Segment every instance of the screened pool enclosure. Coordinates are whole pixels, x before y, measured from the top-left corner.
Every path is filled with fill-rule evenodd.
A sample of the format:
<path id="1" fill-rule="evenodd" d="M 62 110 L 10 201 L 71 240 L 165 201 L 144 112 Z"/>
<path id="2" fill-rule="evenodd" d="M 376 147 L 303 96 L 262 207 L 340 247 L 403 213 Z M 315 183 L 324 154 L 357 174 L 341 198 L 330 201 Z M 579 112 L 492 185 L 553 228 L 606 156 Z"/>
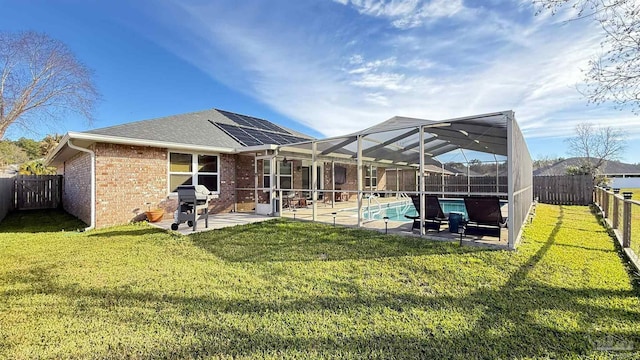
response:
<path id="1" fill-rule="evenodd" d="M 324 139 L 306 141 L 287 145 L 264 145 L 250 148 L 244 153 L 255 157 L 255 188 L 236 190 L 253 192 L 256 212 L 333 223 L 340 220 L 345 224 L 361 227 L 376 221 L 386 228 L 395 221 L 408 221 L 401 213 L 408 211 L 419 218 L 418 234 L 429 236 L 424 226 L 426 220 L 424 212 L 416 211 L 417 207 L 409 206 L 411 196 L 417 196 L 423 209 L 428 195 L 436 195 L 450 206 L 456 206 L 465 197 L 499 196 L 507 221 L 504 246 L 513 249 L 520 239 L 522 227 L 532 209 L 532 162 L 523 136 L 511 110 L 494 113 L 435 121 L 397 116 L 379 124 L 351 134 Z"/>

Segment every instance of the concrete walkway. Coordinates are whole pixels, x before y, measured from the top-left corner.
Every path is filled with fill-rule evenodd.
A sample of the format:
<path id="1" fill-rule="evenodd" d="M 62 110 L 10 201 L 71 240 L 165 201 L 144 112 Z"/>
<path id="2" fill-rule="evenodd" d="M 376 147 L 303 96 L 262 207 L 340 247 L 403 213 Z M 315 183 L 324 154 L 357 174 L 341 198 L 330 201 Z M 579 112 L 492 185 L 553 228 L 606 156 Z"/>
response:
<path id="1" fill-rule="evenodd" d="M 210 215 L 208 219 L 208 229 L 205 225 L 205 220 L 203 219 L 198 221 L 196 225 L 196 232 L 208 231 L 233 226 L 242 225 L 275 219 L 275 217 L 261 215 L 257 215 L 253 213 L 245 213 L 236 212 L 232 213 L 223 213 Z M 149 223 L 152 225 L 166 230 L 170 230 L 173 223 L 173 219 L 166 219 L 155 223 Z M 180 226 L 176 232 L 186 235 L 193 234 L 194 232 L 192 228 L 186 222 L 178 225 Z"/>

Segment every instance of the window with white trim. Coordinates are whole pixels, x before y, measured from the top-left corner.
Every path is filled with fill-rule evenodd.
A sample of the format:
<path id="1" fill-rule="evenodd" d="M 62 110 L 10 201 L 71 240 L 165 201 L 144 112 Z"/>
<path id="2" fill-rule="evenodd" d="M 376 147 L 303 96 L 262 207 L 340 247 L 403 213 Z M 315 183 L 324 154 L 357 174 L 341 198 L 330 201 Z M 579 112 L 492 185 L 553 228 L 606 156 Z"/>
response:
<path id="1" fill-rule="evenodd" d="M 373 189 L 377 187 L 377 168 L 375 167 L 368 166 L 366 167 L 365 178 L 365 187 L 367 187 L 371 189 Z"/>
<path id="2" fill-rule="evenodd" d="M 279 175 L 278 184 L 280 189 L 292 189 L 293 180 L 292 169 L 292 161 L 283 161 L 278 163 L 279 171 Z"/>
<path id="3" fill-rule="evenodd" d="M 270 168 L 271 160 L 269 159 L 263 159 L 263 188 L 270 188 Z"/>
<path id="4" fill-rule="evenodd" d="M 219 159 L 218 155 L 212 155 L 185 153 L 169 152 L 169 188 L 170 192 L 175 192 L 178 186 L 183 185 L 204 185 L 212 192 L 219 192 Z"/>

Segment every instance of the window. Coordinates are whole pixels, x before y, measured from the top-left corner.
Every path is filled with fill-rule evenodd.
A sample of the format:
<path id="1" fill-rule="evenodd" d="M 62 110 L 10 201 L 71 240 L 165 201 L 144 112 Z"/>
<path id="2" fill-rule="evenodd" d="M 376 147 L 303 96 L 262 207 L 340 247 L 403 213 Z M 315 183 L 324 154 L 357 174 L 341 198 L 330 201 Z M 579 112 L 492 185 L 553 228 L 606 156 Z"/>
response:
<path id="1" fill-rule="evenodd" d="M 377 187 L 377 168 L 368 166 L 365 171 L 365 187 L 373 188 Z"/>
<path id="2" fill-rule="evenodd" d="M 170 192 L 175 192 L 178 186 L 183 185 L 205 185 L 211 192 L 219 192 L 219 159 L 217 155 L 210 155 L 183 153 L 169 153 L 169 186 Z"/>
<path id="3" fill-rule="evenodd" d="M 277 166 L 281 175 L 278 178 L 276 172 L 276 177 L 278 188 L 283 189 L 292 189 L 292 161 L 283 162 L 277 162 Z M 263 159 L 262 184 L 263 188 L 270 188 L 270 159 Z"/>
<path id="4" fill-rule="evenodd" d="M 279 170 L 279 189 L 292 189 L 292 161 L 284 161 L 278 162 Z"/>
<path id="5" fill-rule="evenodd" d="M 263 188 L 270 188 L 270 160 L 268 159 L 263 159 L 263 179 L 262 184 Z"/>

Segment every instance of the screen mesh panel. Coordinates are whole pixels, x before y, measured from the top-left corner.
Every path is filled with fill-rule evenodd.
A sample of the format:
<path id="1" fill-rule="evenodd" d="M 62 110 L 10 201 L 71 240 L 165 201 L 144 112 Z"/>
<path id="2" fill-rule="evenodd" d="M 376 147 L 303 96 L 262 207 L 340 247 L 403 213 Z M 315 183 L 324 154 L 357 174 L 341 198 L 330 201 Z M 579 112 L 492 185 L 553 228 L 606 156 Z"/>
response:
<path id="1" fill-rule="evenodd" d="M 512 162 L 511 177 L 513 193 L 509 194 L 509 200 L 512 204 L 513 213 L 508 213 L 512 220 L 513 228 L 509 229 L 509 246 L 514 249 L 520 239 L 518 237 L 521 230 L 528 218 L 530 209 L 533 201 L 533 188 L 532 161 L 524 138 L 518 125 L 514 119 L 510 119 L 511 129 L 511 137 L 510 139 L 512 152 L 507 160 Z"/>

